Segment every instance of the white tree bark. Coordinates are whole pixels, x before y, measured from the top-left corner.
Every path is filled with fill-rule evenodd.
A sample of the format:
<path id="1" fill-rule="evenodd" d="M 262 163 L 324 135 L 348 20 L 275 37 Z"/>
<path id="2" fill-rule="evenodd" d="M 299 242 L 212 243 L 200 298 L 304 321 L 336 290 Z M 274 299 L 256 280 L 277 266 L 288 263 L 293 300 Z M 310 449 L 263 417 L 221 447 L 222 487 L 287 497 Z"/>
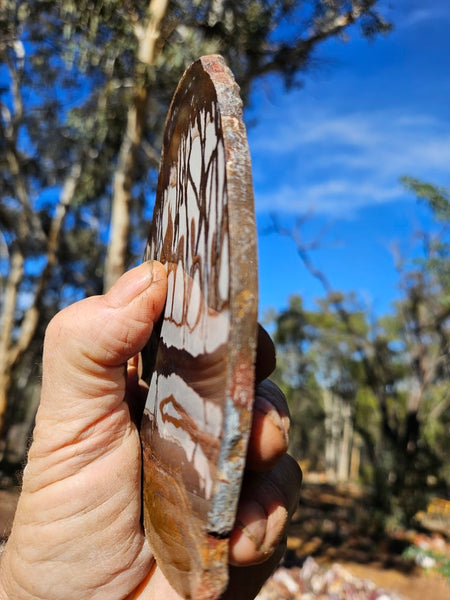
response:
<path id="1" fill-rule="evenodd" d="M 142 136 L 149 90 L 146 86 L 136 82 L 136 86 L 133 103 L 128 110 L 126 129 L 120 150 L 118 164 L 114 179 L 111 215 L 110 236 L 105 264 L 104 283 L 104 291 L 108 290 L 121 275 L 125 271 L 127 251 L 130 229 L 130 211 L 132 179 L 132 174 L 135 163 L 135 153 L 142 140 Z M 160 37 L 160 29 L 167 10 L 168 0 L 151 0 L 148 9 L 148 19 L 146 25 L 135 23 L 135 32 L 139 42 L 138 59 L 144 65 L 150 66 L 154 64 L 158 51 L 158 41 Z"/>

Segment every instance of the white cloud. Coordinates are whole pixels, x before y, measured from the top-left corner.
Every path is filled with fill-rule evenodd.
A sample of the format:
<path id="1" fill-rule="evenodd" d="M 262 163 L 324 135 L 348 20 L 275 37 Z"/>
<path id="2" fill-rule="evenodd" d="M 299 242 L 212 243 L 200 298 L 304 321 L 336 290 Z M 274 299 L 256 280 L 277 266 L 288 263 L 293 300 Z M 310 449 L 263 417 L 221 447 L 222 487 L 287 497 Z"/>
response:
<path id="1" fill-rule="evenodd" d="M 393 4 L 388 2 L 386 7 L 382 7 L 387 15 L 388 19 L 393 20 L 396 29 L 402 28 L 414 27 L 438 19 L 446 19 L 450 18 L 450 8 L 448 0 L 434 0 L 428 3 L 423 0 L 398 0 Z"/>
<path id="2" fill-rule="evenodd" d="M 261 212 L 300 213 L 315 215 L 323 214 L 344 219 L 350 219 L 355 216 L 357 210 L 366 206 L 383 204 L 399 198 L 402 192 L 401 185 L 381 188 L 373 186 L 368 183 L 355 184 L 345 180 L 336 179 L 320 184 L 294 187 L 286 185 L 272 192 L 256 191 L 256 202 L 257 210 Z"/>
<path id="3" fill-rule="evenodd" d="M 377 131 L 372 129 L 371 124 L 364 115 L 352 114 L 345 116 L 335 116 L 322 112 L 312 111 L 308 114 L 299 114 L 291 110 L 286 113 L 282 112 L 280 122 L 274 124 L 274 127 L 267 127 L 252 143 L 252 148 L 256 150 L 270 151 L 274 153 L 285 153 L 291 150 L 297 150 L 301 145 L 334 141 L 339 143 L 357 146 L 361 144 L 374 143 L 380 139 Z"/>
<path id="4" fill-rule="evenodd" d="M 423 8 L 423 7 L 414 9 L 409 12 L 404 19 L 399 19 L 399 27 L 412 27 L 423 24 L 424 22 L 431 21 L 438 19 L 446 19 L 450 18 L 450 8 L 448 6 L 444 6 L 429 8 Z"/>
<path id="5" fill-rule="evenodd" d="M 400 176 L 409 175 L 443 185 L 450 185 L 450 113 L 446 101 L 450 87 L 450 81 L 445 61 L 449 48 L 446 26 L 450 13 L 450 0 L 435 0 L 432 4 L 419 0 L 400 0 L 389 13 L 396 26 L 391 35 L 369 47 L 357 43 L 347 52 L 334 42 L 326 51 L 341 61 L 332 79 L 325 81 L 310 79 L 303 90 L 286 94 L 276 88 L 271 96 L 256 95 L 258 124 L 249 131 L 258 212 L 276 208 L 298 214 L 312 209 L 321 214 L 351 214 L 360 209 L 407 199 L 415 201 L 399 183 Z M 429 25 L 405 32 L 404 26 L 422 23 Z"/>
<path id="6" fill-rule="evenodd" d="M 448 125 L 425 113 L 404 113 L 396 110 L 358 111 L 338 114 L 309 106 L 307 119 L 291 101 L 279 121 L 269 116 L 270 127 L 265 123 L 250 133 L 250 145 L 253 156 L 257 211 L 275 210 L 296 213 L 312 211 L 319 214 L 349 215 L 361 208 L 399 200 L 405 193 L 398 180 L 404 174 L 431 180 L 444 185 L 448 183 L 448 169 L 450 162 L 450 137 Z"/>

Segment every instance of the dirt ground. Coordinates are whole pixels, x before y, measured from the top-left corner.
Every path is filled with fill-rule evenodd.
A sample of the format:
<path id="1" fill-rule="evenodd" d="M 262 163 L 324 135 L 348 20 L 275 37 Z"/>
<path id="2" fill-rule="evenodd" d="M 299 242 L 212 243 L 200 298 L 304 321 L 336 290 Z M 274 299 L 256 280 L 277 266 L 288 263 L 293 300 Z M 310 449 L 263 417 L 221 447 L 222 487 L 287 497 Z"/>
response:
<path id="1" fill-rule="evenodd" d="M 368 579 L 372 581 L 379 587 L 390 591 L 394 591 L 410 600 L 449 600 L 450 596 L 450 587 L 443 578 L 427 575 L 424 571 L 417 569 L 409 573 L 405 573 L 398 570 L 363 564 L 342 562 L 342 565 L 355 576 L 364 579 Z"/>
<path id="2" fill-rule="evenodd" d="M 373 581 L 376 585 L 390 591 L 394 591 L 410 600 L 450 600 L 450 587 L 443 578 L 429 574 L 401 558 L 402 551 L 406 544 L 401 540 L 379 540 L 375 542 L 356 533 L 352 520 L 354 516 L 355 501 L 360 501 L 358 493 L 338 492 L 329 486 L 314 486 L 306 484 L 303 488 L 301 504 L 291 527 L 288 543 L 288 549 L 285 562 L 286 566 L 300 564 L 306 556 L 311 555 L 321 564 L 339 563 L 356 577 Z M 4 540 L 8 537 L 17 502 L 18 489 L 0 490 L 0 534 Z"/>
<path id="3" fill-rule="evenodd" d="M 450 557 L 450 541 L 448 533 L 400 531 L 391 536 L 386 535 L 374 536 L 370 529 L 372 524 L 370 511 L 362 490 L 356 486 L 340 489 L 325 483 L 314 484 L 304 481 L 302 488 L 300 506 L 293 519 L 288 540 L 288 549 L 286 557 L 286 566 L 301 565 L 307 556 L 311 556 L 318 562 L 325 565 L 335 563 L 341 564 L 356 577 L 370 580 L 379 587 L 390 591 L 394 591 L 410 600 L 450 600 L 450 585 L 439 575 L 428 573 L 411 561 L 405 560 L 402 555 L 413 539 L 419 539 L 440 542 L 446 554 Z"/>

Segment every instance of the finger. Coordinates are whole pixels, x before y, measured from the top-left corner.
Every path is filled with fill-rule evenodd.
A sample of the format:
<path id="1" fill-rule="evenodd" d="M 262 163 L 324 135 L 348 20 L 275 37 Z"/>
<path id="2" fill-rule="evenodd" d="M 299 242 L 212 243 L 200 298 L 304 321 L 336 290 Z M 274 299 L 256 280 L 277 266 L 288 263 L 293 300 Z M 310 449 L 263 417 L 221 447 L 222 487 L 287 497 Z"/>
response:
<path id="1" fill-rule="evenodd" d="M 127 368 L 127 379 L 125 400 L 129 408 L 131 418 L 134 424 L 139 428 L 147 397 L 149 387 L 147 383 L 141 379 L 142 369 L 140 355 L 136 355 L 128 361 Z"/>
<path id="2" fill-rule="evenodd" d="M 276 356 L 275 347 L 271 338 L 264 328 L 259 323 L 258 325 L 256 361 L 255 366 L 255 380 L 256 384 L 260 383 L 270 375 L 274 371 L 276 364 Z"/>
<path id="3" fill-rule="evenodd" d="M 289 430 L 290 422 L 288 406 L 284 394 L 272 381 L 266 380 L 257 385 L 253 410 L 252 425 L 247 456 L 247 468 L 256 471 L 266 471 L 272 468 L 281 458 L 287 452 L 289 439 Z"/>
<path id="4" fill-rule="evenodd" d="M 297 462 L 290 455 L 285 455 L 271 472 L 265 473 L 247 473 L 243 485 L 234 528 L 230 538 L 230 563 L 239 566 L 265 562 L 273 553 L 283 540 L 289 520 L 298 505 L 302 474 Z"/>
<path id="5" fill-rule="evenodd" d="M 153 325 L 161 313 L 165 300 L 167 285 L 165 270 L 159 262 L 147 262 L 128 272 L 120 278 L 107 294 L 89 298 L 74 304 L 57 314 L 48 326 L 44 342 L 42 395 L 36 422 L 35 439 L 42 432 L 43 440 L 48 439 L 48 431 L 59 432 L 59 438 L 84 436 L 91 424 L 97 423 L 107 415 L 113 417 L 123 405 L 126 384 L 125 365 L 128 359 L 140 351 L 150 336 Z"/>
<path id="6" fill-rule="evenodd" d="M 269 558 L 264 562 L 260 564 L 243 567 L 230 566 L 229 577 L 229 582 L 226 590 L 220 600 L 253 600 L 265 582 L 277 567 L 283 557 L 286 550 L 286 543 L 283 539 Z"/>

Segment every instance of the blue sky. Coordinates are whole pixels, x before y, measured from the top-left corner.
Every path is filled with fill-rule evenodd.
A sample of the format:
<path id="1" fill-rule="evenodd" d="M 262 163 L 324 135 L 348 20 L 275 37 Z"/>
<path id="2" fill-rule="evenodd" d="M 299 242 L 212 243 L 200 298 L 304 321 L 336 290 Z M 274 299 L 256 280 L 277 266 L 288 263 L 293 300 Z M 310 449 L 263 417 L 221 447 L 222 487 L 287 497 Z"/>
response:
<path id="1" fill-rule="evenodd" d="M 327 276 L 333 288 L 345 291 L 355 291 L 374 314 L 384 314 L 398 294 L 394 247 L 408 254 L 413 246 L 414 233 L 430 224 L 427 212 L 399 182 L 401 175 L 410 175 L 443 186 L 450 184 L 450 0 L 402 0 L 388 4 L 384 14 L 394 23 L 394 31 L 373 41 L 362 40 L 356 29 L 349 31 L 350 39 L 346 42 L 334 39 L 323 44 L 317 52 L 318 65 L 303 77 L 304 87 L 287 93 L 279 82 L 263 82 L 254 90 L 253 107 L 247 114 L 247 120 L 256 119 L 256 125 L 249 125 L 248 133 L 252 162 L 259 236 L 260 288 L 260 316 L 270 307 L 282 309 L 291 294 L 300 293 L 309 305 L 323 293 L 319 285 L 302 267 L 293 242 L 265 232 L 269 213 L 275 212 L 287 226 L 299 215 L 306 216 L 302 230 L 306 243 L 320 240 L 312 255 L 314 262 Z"/>

